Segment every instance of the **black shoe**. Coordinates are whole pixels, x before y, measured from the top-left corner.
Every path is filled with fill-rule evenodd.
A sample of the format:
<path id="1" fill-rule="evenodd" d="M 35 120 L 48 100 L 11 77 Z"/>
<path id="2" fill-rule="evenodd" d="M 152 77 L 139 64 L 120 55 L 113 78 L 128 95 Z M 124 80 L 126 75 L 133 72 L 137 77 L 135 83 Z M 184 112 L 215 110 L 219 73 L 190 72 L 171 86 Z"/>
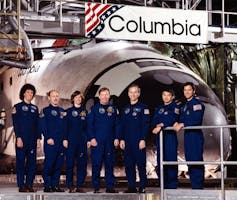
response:
<path id="1" fill-rule="evenodd" d="M 74 187 L 69 187 L 68 190 L 69 193 L 75 193 L 76 192 L 76 188 Z"/>
<path id="2" fill-rule="evenodd" d="M 128 187 L 128 189 L 123 192 L 125 193 L 137 193 L 137 191 L 136 187 Z"/>
<path id="3" fill-rule="evenodd" d="M 85 191 L 81 188 L 77 187 L 76 190 L 77 193 L 85 193 Z"/>
<path id="4" fill-rule="evenodd" d="M 59 187 L 54 187 L 52 188 L 53 192 L 64 192 L 64 189 L 63 189 Z"/>
<path id="5" fill-rule="evenodd" d="M 112 188 L 113 189 L 106 189 L 106 193 L 118 193 L 118 191 Z"/>
<path id="6" fill-rule="evenodd" d="M 52 188 L 50 187 L 48 188 L 44 188 L 43 192 L 50 193 L 54 192 Z"/>
<path id="7" fill-rule="evenodd" d="M 32 186 L 27 187 L 27 189 L 29 190 L 27 191 L 33 193 L 37 191 L 35 190 L 34 190 Z"/>
<path id="8" fill-rule="evenodd" d="M 100 193 L 99 189 L 95 189 L 94 192 L 95 193 Z"/>
<path id="9" fill-rule="evenodd" d="M 23 186 L 24 187 L 19 187 L 19 192 L 28 192 L 28 188 Z"/>
<path id="10" fill-rule="evenodd" d="M 139 189 L 139 193 L 146 193 L 146 192 L 145 188 L 141 187 Z"/>

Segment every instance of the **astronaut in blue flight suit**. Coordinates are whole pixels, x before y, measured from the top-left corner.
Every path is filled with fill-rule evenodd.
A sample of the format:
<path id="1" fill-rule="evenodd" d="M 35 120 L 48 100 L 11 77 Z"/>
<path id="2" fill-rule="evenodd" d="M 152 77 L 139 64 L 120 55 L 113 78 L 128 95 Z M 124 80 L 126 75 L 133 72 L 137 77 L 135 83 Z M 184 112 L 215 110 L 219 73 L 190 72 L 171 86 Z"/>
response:
<path id="1" fill-rule="evenodd" d="M 43 109 L 40 115 L 40 129 L 44 136 L 44 151 L 45 155 L 44 166 L 42 172 L 42 176 L 44 180 L 44 192 L 64 192 L 64 190 L 59 187 L 59 183 L 61 170 L 64 162 L 64 156 L 65 148 L 68 144 L 66 139 L 65 128 L 65 119 L 66 113 L 63 108 L 59 107 L 59 95 L 56 90 L 52 90 L 48 92 L 48 97 L 50 104 L 49 106 Z"/>
<path id="2" fill-rule="evenodd" d="M 14 129 L 16 137 L 16 164 L 17 184 L 19 188 L 19 192 L 36 192 L 33 188 L 33 182 L 35 177 L 36 169 L 36 146 L 40 147 L 40 136 L 38 128 L 38 120 L 39 116 L 38 107 L 32 104 L 31 102 L 35 95 L 36 91 L 35 87 L 30 84 L 26 84 L 21 88 L 19 97 L 22 101 L 14 106 L 12 110 L 12 116 Z"/>
<path id="3" fill-rule="evenodd" d="M 146 139 L 148 134 L 149 128 L 149 110 L 147 106 L 143 104 L 138 101 L 140 94 L 140 89 L 138 85 L 133 84 L 129 87 L 128 91 L 128 95 L 131 103 L 123 107 L 121 115 L 121 135 L 120 148 L 126 151 L 124 153 L 125 168 L 126 176 L 128 180 L 128 188 L 124 193 L 137 193 L 136 184 L 136 164 L 139 172 L 140 181 L 139 186 L 139 193 L 145 193 L 145 188 L 147 183 L 146 168 Z"/>
<path id="4" fill-rule="evenodd" d="M 157 150 L 157 161 L 158 169 L 157 173 L 160 178 L 160 146 L 159 133 L 161 129 L 174 125 L 174 123 L 179 121 L 179 112 L 180 110 L 178 105 L 173 101 L 174 97 L 174 93 L 173 90 L 167 89 L 162 91 L 162 96 L 163 104 L 159 106 L 156 108 L 152 124 L 153 130 L 153 134 L 156 134 Z M 163 160 L 166 161 L 177 161 L 177 144 L 178 146 L 177 136 L 175 131 L 164 131 L 163 138 Z M 178 166 L 164 166 L 164 188 L 169 189 L 176 189 L 178 185 L 178 178 L 177 180 L 178 172 Z"/>
<path id="5" fill-rule="evenodd" d="M 195 97 L 195 88 L 193 83 L 189 82 L 184 84 L 183 91 L 186 99 L 186 103 L 184 105 L 181 110 L 180 123 L 175 123 L 174 128 L 177 132 L 184 127 L 193 126 L 198 126 L 202 125 L 202 123 L 205 107 L 201 101 Z M 203 161 L 203 153 L 204 137 L 201 129 L 196 130 L 185 130 L 184 139 L 185 157 L 187 161 Z M 188 167 L 190 178 L 192 189 L 203 189 L 204 179 L 204 165 L 189 165 Z"/>
<path id="6" fill-rule="evenodd" d="M 94 193 L 98 193 L 100 186 L 100 173 L 103 160 L 105 164 L 105 170 L 106 192 L 109 193 L 114 193 L 118 192 L 114 188 L 114 184 L 115 180 L 113 172 L 114 164 L 114 148 L 119 146 L 119 121 L 118 112 L 117 108 L 113 105 L 109 103 L 110 93 L 109 89 L 104 87 L 99 90 L 99 103 L 95 104 L 88 113 L 87 119 L 88 135 L 88 140 L 90 141 L 91 147 L 92 174 L 92 184 L 94 188 Z"/>
<path id="7" fill-rule="evenodd" d="M 66 133 L 67 137 L 66 138 L 68 142 L 68 146 L 66 150 L 66 185 L 69 190 L 69 193 L 80 192 L 84 192 L 82 188 L 84 184 L 87 173 L 87 146 L 86 125 L 86 121 L 87 113 L 86 109 L 82 105 L 83 97 L 80 91 L 74 91 L 71 96 L 71 103 L 74 105 L 66 110 L 67 114 L 65 119 L 66 121 Z M 76 170 L 77 168 L 76 175 L 77 178 L 76 189 L 73 183 L 73 170 L 75 160 L 76 162 Z"/>

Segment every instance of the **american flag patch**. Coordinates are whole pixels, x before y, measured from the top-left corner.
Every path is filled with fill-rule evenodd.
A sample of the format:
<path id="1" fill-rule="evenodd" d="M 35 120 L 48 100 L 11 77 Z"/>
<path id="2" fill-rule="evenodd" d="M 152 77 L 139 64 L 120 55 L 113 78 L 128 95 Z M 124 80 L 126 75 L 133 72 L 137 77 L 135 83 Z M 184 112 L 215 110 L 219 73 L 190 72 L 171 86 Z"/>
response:
<path id="1" fill-rule="evenodd" d="M 88 3 L 85 4 L 85 32 L 87 37 L 92 38 L 96 37 L 104 28 L 104 23 L 106 19 L 118 10 L 124 6 L 119 5 L 101 4 L 88 2 Z"/>
<path id="2" fill-rule="evenodd" d="M 194 111 L 201 110 L 202 110 L 202 108 L 201 104 L 196 104 L 198 105 L 194 105 L 193 108 Z"/>
<path id="3" fill-rule="evenodd" d="M 16 114 L 17 111 L 15 105 L 12 109 L 11 113 L 14 114 Z"/>
<path id="4" fill-rule="evenodd" d="M 181 111 L 177 108 L 175 108 L 174 112 L 176 113 L 174 114 L 179 114 L 180 112 Z"/>
<path id="5" fill-rule="evenodd" d="M 144 109 L 144 113 L 145 115 L 149 114 L 149 109 Z"/>

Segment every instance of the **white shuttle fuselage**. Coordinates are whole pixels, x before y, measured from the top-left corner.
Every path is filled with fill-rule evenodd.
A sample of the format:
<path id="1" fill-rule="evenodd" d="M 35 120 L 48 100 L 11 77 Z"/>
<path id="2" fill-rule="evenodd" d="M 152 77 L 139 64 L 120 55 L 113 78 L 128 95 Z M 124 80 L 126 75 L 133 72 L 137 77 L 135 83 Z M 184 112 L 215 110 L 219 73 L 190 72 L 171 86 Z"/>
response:
<path id="1" fill-rule="evenodd" d="M 168 86 L 173 88 L 178 98 L 182 95 L 182 84 L 188 81 L 192 82 L 196 85 L 197 94 L 206 106 L 203 123 L 203 125 L 222 125 L 227 124 L 226 115 L 224 109 L 216 95 L 202 79 L 185 66 L 178 61 L 162 55 L 153 49 L 144 44 L 140 44 L 125 42 L 103 42 L 97 44 L 89 45 L 83 49 L 73 50 L 69 52 L 43 52 L 43 60 L 35 61 L 31 69 L 23 70 L 11 68 L 3 72 L 0 76 L 1 89 L 0 94 L 0 108 L 5 108 L 7 116 L 6 124 L 2 132 L 2 142 L 1 148 L 3 153 L 9 155 L 15 156 L 15 141 L 11 118 L 11 107 L 19 101 L 19 91 L 22 85 L 26 83 L 31 83 L 36 87 L 37 93 L 34 102 L 40 109 L 48 105 L 46 94 L 49 90 L 54 89 L 58 90 L 61 98 L 61 106 L 65 108 L 70 106 L 70 96 L 73 91 L 78 90 L 82 91 L 86 95 L 87 107 L 94 100 L 100 87 L 106 87 L 110 88 L 111 92 L 117 99 L 120 105 L 126 102 L 127 88 L 130 84 L 135 82 L 141 84 L 142 92 L 141 100 L 150 106 L 151 110 L 160 103 L 161 92 L 163 88 Z M 210 161 L 220 159 L 219 146 L 220 141 L 218 129 L 209 129 L 204 131 L 205 137 L 205 142 L 204 159 Z M 148 175 L 156 177 L 155 171 L 156 161 L 156 150 L 154 141 L 151 141 L 147 151 L 147 165 Z M 230 153 L 231 139 L 229 130 L 225 129 L 224 136 L 224 152 L 226 159 Z M 183 146 L 183 134 L 179 133 L 179 159 L 184 159 Z M 115 173 L 122 176 L 124 174 L 115 169 Z M 42 149 L 38 156 L 43 156 Z"/>

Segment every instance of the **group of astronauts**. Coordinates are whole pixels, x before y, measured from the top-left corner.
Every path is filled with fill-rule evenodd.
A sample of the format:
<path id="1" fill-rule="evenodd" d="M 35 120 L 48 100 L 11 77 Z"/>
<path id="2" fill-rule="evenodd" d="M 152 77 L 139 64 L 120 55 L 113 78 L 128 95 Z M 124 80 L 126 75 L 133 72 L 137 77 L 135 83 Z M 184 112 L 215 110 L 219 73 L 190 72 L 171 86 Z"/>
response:
<path id="1" fill-rule="evenodd" d="M 92 106 L 88 113 L 83 104 L 83 94 L 79 91 L 72 92 L 71 99 L 72 107 L 65 110 L 59 106 L 59 93 L 55 90 L 51 90 L 47 93 L 50 106 L 43 108 L 39 115 L 38 107 L 31 103 L 37 91 L 34 86 L 30 84 L 26 84 L 22 86 L 19 97 L 22 101 L 14 106 L 12 110 L 13 125 L 16 137 L 16 164 L 17 184 L 19 188 L 19 192 L 34 192 L 33 183 L 36 171 L 36 154 L 37 150 L 40 146 L 41 135 L 44 135 L 44 151 L 45 157 L 42 175 L 44 182 L 44 192 L 64 192 L 64 189 L 59 186 L 60 174 L 66 157 L 66 186 L 69 193 L 78 192 L 84 192 L 83 186 L 87 175 L 87 151 L 89 147 L 91 152 L 92 172 L 92 185 L 94 189 L 94 193 L 100 193 L 100 174 L 103 161 L 105 166 L 105 180 L 107 193 L 116 193 L 115 186 L 115 178 L 113 172 L 115 159 L 114 154 L 115 148 L 121 148 L 124 152 L 124 160 L 126 176 L 128 181 L 128 187 L 125 193 L 145 193 L 147 181 L 146 168 L 146 140 L 151 126 L 152 133 L 156 134 L 157 150 L 157 161 L 158 167 L 160 162 L 159 154 L 160 150 L 159 145 L 159 132 L 167 127 L 173 126 L 174 130 L 164 131 L 163 143 L 164 161 L 177 161 L 177 134 L 182 127 L 201 125 L 205 107 L 201 101 L 195 95 L 195 88 L 192 82 L 186 82 L 183 87 L 184 96 L 187 102 L 180 108 L 174 100 L 174 93 L 172 89 L 168 88 L 162 91 L 162 96 L 163 104 L 156 108 L 151 125 L 150 124 L 150 114 L 148 106 L 139 101 L 141 91 L 139 86 L 134 84 L 130 85 L 128 89 L 129 104 L 123 107 L 120 113 L 115 105 L 110 103 L 110 90 L 104 87 L 99 90 L 99 102 Z M 203 161 L 203 148 L 204 138 L 201 130 L 185 130 L 184 135 L 184 140 L 185 156 L 187 161 Z M 204 165 L 189 165 L 189 172 L 192 189 L 202 189 L 204 180 Z M 175 189 L 178 185 L 178 166 L 166 165 L 164 171 L 165 188 L 170 189 Z M 76 183 L 73 182 L 73 169 L 76 161 Z M 136 183 L 136 166 L 139 173 L 139 177 L 138 190 Z M 160 174 L 159 166 L 156 173 Z"/>

